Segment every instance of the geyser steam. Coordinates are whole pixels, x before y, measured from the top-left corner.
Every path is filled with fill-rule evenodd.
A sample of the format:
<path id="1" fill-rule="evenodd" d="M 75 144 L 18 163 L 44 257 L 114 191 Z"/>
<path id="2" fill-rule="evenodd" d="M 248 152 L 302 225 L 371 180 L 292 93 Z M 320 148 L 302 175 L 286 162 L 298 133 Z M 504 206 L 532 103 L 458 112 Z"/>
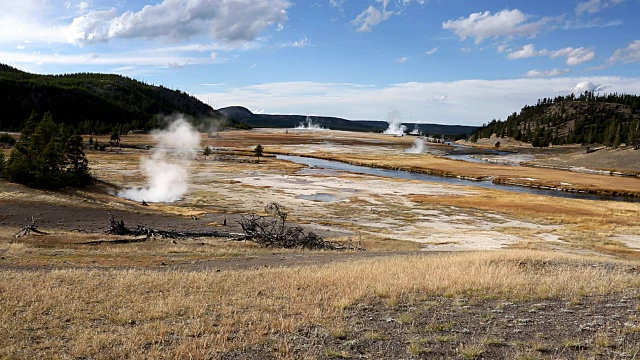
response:
<path id="1" fill-rule="evenodd" d="M 425 143 L 424 139 L 420 138 L 415 138 L 413 146 L 405 151 L 406 153 L 419 154 L 424 152 L 425 144 Z"/>
<path id="2" fill-rule="evenodd" d="M 307 116 L 305 121 L 300 123 L 297 127 L 293 129 L 298 129 L 303 130 L 301 129 L 308 130 L 329 130 L 324 128 L 319 125 L 313 123 L 313 121 L 311 117 Z"/>
<path id="3" fill-rule="evenodd" d="M 387 134 L 399 136 L 403 136 L 407 128 L 403 125 L 398 113 L 399 112 L 393 111 L 388 114 L 387 119 L 389 126 L 384 132 L 384 134 Z"/>
<path id="4" fill-rule="evenodd" d="M 165 129 L 152 132 L 156 145 L 150 157 L 142 157 L 140 161 L 140 168 L 147 178 L 146 187 L 142 188 L 132 188 L 121 191 L 117 195 L 121 197 L 136 201 L 157 202 L 171 202 L 179 200 L 188 190 L 189 184 L 188 168 L 200 146 L 200 133 L 181 116 Z"/>

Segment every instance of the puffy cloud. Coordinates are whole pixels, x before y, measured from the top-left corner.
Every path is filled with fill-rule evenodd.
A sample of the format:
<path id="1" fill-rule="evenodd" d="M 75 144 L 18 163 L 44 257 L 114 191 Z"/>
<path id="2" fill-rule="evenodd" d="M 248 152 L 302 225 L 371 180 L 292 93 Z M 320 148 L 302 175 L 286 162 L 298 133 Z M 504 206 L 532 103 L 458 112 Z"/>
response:
<path id="1" fill-rule="evenodd" d="M 581 94 L 585 92 L 586 91 L 595 92 L 599 92 L 603 91 L 612 87 L 613 86 L 607 85 L 597 84 L 590 81 L 584 81 L 579 83 L 575 86 L 568 90 L 567 93 Z"/>
<path id="2" fill-rule="evenodd" d="M 351 23 L 358 27 L 356 31 L 362 32 L 366 32 L 370 31 L 377 25 L 383 21 L 387 20 L 394 13 L 386 10 L 390 0 L 379 0 L 382 4 L 381 10 L 379 10 L 372 5 L 371 5 L 354 19 Z"/>
<path id="3" fill-rule="evenodd" d="M 68 41 L 79 44 L 107 41 L 116 38 L 155 38 L 164 37 L 179 40 L 183 40 L 202 33 L 207 33 L 214 39 L 225 43 L 240 44 L 255 40 L 259 33 L 274 24 L 280 24 L 288 20 L 287 9 L 293 4 L 286 0 L 193 0 L 189 1 L 175 0 L 166 0 L 156 5 L 148 5 L 136 12 L 128 11 L 118 16 L 116 9 L 90 11 L 83 15 L 75 18 L 67 28 Z"/>
<path id="4" fill-rule="evenodd" d="M 566 64 L 572 66 L 578 65 L 591 60 L 595 57 L 595 53 L 593 50 L 581 47 L 577 48 L 569 47 L 553 51 L 545 50 L 536 51 L 534 44 L 528 44 L 521 48 L 508 53 L 508 59 L 511 60 L 527 58 L 538 56 L 548 56 L 553 59 L 558 58 L 566 58 Z"/>
<path id="5" fill-rule="evenodd" d="M 513 51 L 508 54 L 508 59 L 512 60 L 517 59 L 528 58 L 539 55 L 539 53 L 535 50 L 535 46 L 532 44 L 528 44 L 521 48 L 521 49 Z"/>
<path id="6" fill-rule="evenodd" d="M 605 9 L 619 4 L 625 0 L 589 0 L 587 1 L 581 2 L 576 6 L 575 11 L 578 16 L 583 15 L 581 14 L 588 13 L 593 14 L 601 11 Z"/>
<path id="7" fill-rule="evenodd" d="M 555 69 L 539 71 L 540 70 L 533 69 L 527 72 L 526 75 L 528 77 L 554 77 L 566 74 L 571 72 L 571 70 L 569 69 L 561 69 L 555 68 Z"/>
<path id="8" fill-rule="evenodd" d="M 475 43 L 477 44 L 488 38 L 499 37 L 507 37 L 534 36 L 541 31 L 543 25 L 553 20 L 550 18 L 544 18 L 538 21 L 528 22 L 530 16 L 517 9 L 511 10 L 506 9 L 492 15 L 490 11 L 473 13 L 467 18 L 460 18 L 456 20 L 449 20 L 442 24 L 443 29 L 451 30 L 462 40 L 472 37 L 475 38 Z"/>
<path id="9" fill-rule="evenodd" d="M 394 61 L 401 64 L 407 62 L 409 59 L 409 57 L 401 57 L 397 59 Z"/>
<path id="10" fill-rule="evenodd" d="M 608 60 L 607 63 L 614 64 L 620 62 L 627 63 L 640 62 L 640 40 L 635 40 L 629 44 L 626 48 L 617 49 L 613 54 Z"/>
<path id="11" fill-rule="evenodd" d="M 543 54 L 548 54 L 552 58 L 565 57 L 567 65 L 572 65 L 570 66 L 578 65 L 585 62 L 592 60 L 595 56 L 595 51 L 588 49 L 582 47 L 578 48 L 567 47 L 556 51 L 548 52 L 543 52 Z"/>

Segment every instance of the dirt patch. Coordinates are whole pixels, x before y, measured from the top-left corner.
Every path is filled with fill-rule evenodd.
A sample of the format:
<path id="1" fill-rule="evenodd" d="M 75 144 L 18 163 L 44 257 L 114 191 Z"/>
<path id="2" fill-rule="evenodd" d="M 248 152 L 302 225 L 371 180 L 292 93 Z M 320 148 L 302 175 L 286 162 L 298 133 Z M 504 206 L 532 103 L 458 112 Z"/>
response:
<path id="1" fill-rule="evenodd" d="M 596 297 L 590 296 L 574 299 L 553 299 L 522 301 L 508 301 L 504 299 L 478 299 L 471 297 L 431 297 L 398 302 L 393 299 L 370 298 L 346 309 L 341 323 L 332 328 L 317 326 L 306 327 L 293 334 L 275 334 L 268 342 L 219 355 L 222 359 L 285 358 L 326 358 L 407 359 L 418 358 L 441 359 L 539 359 L 580 358 L 636 358 L 640 352 L 640 323 L 638 319 L 639 299 L 629 294 L 616 296 Z"/>

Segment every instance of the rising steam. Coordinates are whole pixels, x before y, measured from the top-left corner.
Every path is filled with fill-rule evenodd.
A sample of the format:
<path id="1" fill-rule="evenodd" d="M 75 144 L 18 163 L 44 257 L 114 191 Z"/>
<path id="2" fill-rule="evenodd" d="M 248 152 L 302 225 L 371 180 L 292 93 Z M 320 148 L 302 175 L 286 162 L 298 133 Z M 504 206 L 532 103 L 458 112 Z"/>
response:
<path id="1" fill-rule="evenodd" d="M 188 168 L 200 146 L 200 133 L 191 126 L 181 115 L 177 120 L 171 123 L 167 129 L 151 132 L 156 145 L 150 157 L 141 157 L 140 168 L 146 177 L 146 188 L 130 188 L 116 194 L 121 197 L 136 201 L 157 202 L 171 202 L 179 200 L 188 191 L 189 183 Z"/>
<path id="2" fill-rule="evenodd" d="M 411 148 L 410 148 L 405 151 L 406 153 L 419 154 L 424 152 L 425 147 L 425 143 L 424 139 L 420 138 L 415 138 L 414 143 Z"/>
<path id="3" fill-rule="evenodd" d="M 405 125 L 403 125 L 398 112 L 394 111 L 388 114 L 387 119 L 389 126 L 384 132 L 384 134 L 387 134 L 399 136 L 404 136 L 404 134 L 407 129 Z"/>
<path id="4" fill-rule="evenodd" d="M 318 125 L 313 123 L 313 121 L 311 117 L 307 116 L 305 121 L 300 123 L 298 126 L 293 129 L 297 129 L 314 130 L 329 130 Z"/>

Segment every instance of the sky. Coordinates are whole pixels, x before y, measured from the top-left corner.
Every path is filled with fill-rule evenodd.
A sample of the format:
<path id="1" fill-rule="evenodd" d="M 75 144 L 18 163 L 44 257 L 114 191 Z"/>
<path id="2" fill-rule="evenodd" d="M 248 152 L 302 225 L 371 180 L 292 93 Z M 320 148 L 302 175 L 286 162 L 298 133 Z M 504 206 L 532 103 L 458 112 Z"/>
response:
<path id="1" fill-rule="evenodd" d="M 640 0 L 482 0 L 133 0 L 23 0 L 4 3 L 0 15 L 0 62 L 34 73 L 53 74 L 84 72 L 113 73 L 187 92 L 216 108 L 241 105 L 256 113 L 335 116 L 355 120 L 400 120 L 405 122 L 480 125 L 494 119 L 502 119 L 541 98 L 588 91 L 640 94 Z"/>

